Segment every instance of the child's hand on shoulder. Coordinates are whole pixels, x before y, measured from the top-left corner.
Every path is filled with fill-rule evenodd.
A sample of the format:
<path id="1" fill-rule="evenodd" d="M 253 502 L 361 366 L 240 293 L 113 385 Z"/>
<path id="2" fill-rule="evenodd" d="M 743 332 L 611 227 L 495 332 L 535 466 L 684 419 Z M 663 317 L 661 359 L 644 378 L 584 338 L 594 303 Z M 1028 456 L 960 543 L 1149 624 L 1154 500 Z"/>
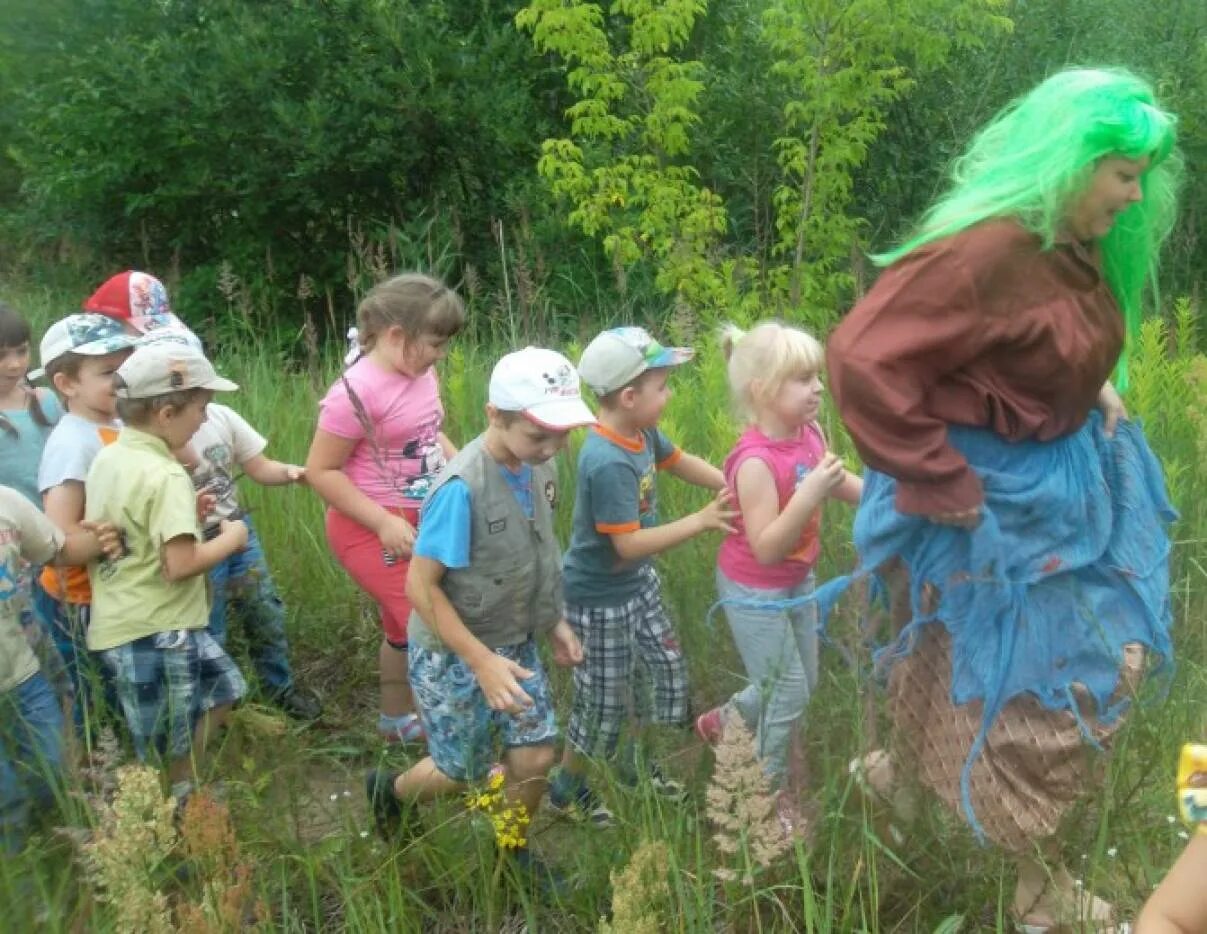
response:
<path id="1" fill-rule="evenodd" d="M 554 662 L 561 667 L 575 667 L 583 661 L 584 656 L 581 644 L 573 630 L 565 619 L 561 619 L 549 632 L 549 639 L 552 645 Z"/>
<path id="2" fill-rule="evenodd" d="M 732 494 L 728 488 L 724 488 L 718 491 L 711 502 L 695 514 L 700 526 L 699 531 L 721 531 L 731 535 L 735 530 L 732 523 L 737 516 L 738 512 L 732 500 Z"/>
<path id="3" fill-rule="evenodd" d="M 843 482 L 845 475 L 844 465 L 840 457 L 828 451 L 816 466 L 807 474 L 798 487 L 798 491 L 805 491 L 803 495 L 819 498 L 823 498 L 830 493 Z"/>
<path id="4" fill-rule="evenodd" d="M 92 533 L 97 539 L 101 552 L 102 558 L 109 561 L 119 560 L 125 553 L 125 546 L 121 531 L 114 523 L 107 521 L 81 521 L 80 526 L 84 530 Z"/>
<path id="5" fill-rule="evenodd" d="M 243 521 L 236 519 L 224 519 L 219 522 L 220 536 L 236 545 L 238 551 L 244 550 L 247 546 L 249 538 L 249 528 Z"/>
<path id="6" fill-rule="evenodd" d="M 533 702 L 530 696 L 524 691 L 519 682 L 532 677 L 534 673 L 512 660 L 494 652 L 488 652 L 479 663 L 471 666 L 490 709 L 513 713 L 532 706 Z"/>
<path id="7" fill-rule="evenodd" d="M 395 558 L 410 559 L 416 536 L 416 529 L 401 516 L 390 514 L 377 530 L 383 551 Z"/>

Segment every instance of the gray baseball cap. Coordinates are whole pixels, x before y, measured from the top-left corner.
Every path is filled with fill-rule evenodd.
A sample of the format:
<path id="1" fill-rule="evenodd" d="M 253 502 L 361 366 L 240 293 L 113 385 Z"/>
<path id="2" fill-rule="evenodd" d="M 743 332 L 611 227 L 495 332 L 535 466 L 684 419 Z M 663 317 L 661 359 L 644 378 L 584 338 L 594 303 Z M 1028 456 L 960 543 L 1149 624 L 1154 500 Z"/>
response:
<path id="1" fill-rule="evenodd" d="M 691 348 L 664 347 L 642 328 L 630 326 L 611 329 L 601 333 L 587 346 L 581 357 L 578 368 L 581 379 L 597 396 L 603 396 L 623 387 L 648 370 L 678 366 L 691 360 L 695 353 Z"/>

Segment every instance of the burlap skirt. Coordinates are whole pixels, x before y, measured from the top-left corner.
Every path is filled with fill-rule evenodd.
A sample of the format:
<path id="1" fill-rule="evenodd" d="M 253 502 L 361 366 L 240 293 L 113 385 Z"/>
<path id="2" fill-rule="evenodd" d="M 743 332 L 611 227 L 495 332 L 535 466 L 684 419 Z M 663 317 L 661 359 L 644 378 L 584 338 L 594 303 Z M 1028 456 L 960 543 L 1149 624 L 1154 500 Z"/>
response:
<path id="1" fill-rule="evenodd" d="M 1098 784 L 1106 763 L 1103 753 L 1091 745 L 1072 711 L 1046 710 L 1033 695 L 1021 695 L 1008 702 L 990 728 L 984 748 L 972 767 L 970 786 L 972 809 L 988 840 L 1013 853 L 1032 850 L 1036 842 L 1053 834 L 1069 808 Z M 889 676 L 888 702 L 894 730 L 894 754 L 900 764 L 932 790 L 946 806 L 964 819 L 960 777 L 982 724 L 982 703 L 952 704 L 950 638 L 945 628 L 937 623 L 924 626 L 910 655 L 894 663 Z M 1105 750 L 1125 718 L 1121 717 L 1106 725 L 1094 718 L 1091 699 L 1082 695 L 1080 707 L 1086 730 Z M 1145 651 L 1137 645 L 1126 650 L 1117 697 L 1135 690 L 1144 666 Z"/>

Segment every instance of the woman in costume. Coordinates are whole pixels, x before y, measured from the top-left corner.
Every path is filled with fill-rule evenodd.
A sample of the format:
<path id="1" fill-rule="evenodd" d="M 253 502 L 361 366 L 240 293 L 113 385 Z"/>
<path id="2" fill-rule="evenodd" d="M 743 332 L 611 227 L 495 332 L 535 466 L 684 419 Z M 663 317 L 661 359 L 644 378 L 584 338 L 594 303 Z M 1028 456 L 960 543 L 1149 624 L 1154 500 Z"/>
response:
<path id="1" fill-rule="evenodd" d="M 1092 783 L 1094 775 L 1143 674 L 1170 657 L 1167 524 L 1173 520 L 1159 466 L 1109 380 L 1126 385 L 1125 338 L 1134 339 L 1161 245 L 1173 224 L 1180 167 L 1174 117 L 1157 106 L 1149 85 L 1125 71 L 1076 69 L 1058 73 L 1009 105 L 978 133 L 951 173 L 950 185 L 904 244 L 877 260 L 889 268 L 832 334 L 827 355 L 832 395 L 868 470 L 854 534 L 863 567 L 877 569 L 889 591 L 897 637 L 879 658 L 888 668 L 894 748 L 864 758 L 867 782 L 892 797 L 894 766 L 904 763 L 979 835 L 1014 854 L 1020 867 L 1012 914 L 1027 931 L 1073 922 L 1111 928 L 1112 906 L 1081 891 L 1048 845 L 1062 816 Z"/>

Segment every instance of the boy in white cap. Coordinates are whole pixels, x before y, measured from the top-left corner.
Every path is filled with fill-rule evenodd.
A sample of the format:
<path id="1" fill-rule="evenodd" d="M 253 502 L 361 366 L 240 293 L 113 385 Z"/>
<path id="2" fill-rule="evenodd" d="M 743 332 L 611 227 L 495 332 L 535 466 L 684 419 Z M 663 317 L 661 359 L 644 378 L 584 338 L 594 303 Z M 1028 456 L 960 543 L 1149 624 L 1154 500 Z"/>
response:
<path id="1" fill-rule="evenodd" d="M 216 391 L 236 391 L 237 385 L 218 376 L 202 353 L 185 345 L 163 343 L 139 348 L 116 371 L 117 410 L 125 423 L 117 440 L 97 455 L 86 482 L 87 518 L 113 521 L 125 531 L 125 555 L 92 566 L 93 610 L 87 637 L 88 649 L 98 653 L 111 676 L 139 759 L 160 753 L 165 757 L 173 796 L 181 803 L 193 787 L 194 762 L 202 757 L 207 737 L 246 690 L 241 673 L 209 634 L 206 571 L 246 545 L 249 533 L 241 521 L 223 520 L 218 536 L 204 542 L 199 523 L 192 481 L 171 452 L 189 442 L 206 417 L 206 406 Z"/>
<path id="2" fill-rule="evenodd" d="M 407 594 L 414 608 L 409 622 L 409 676 L 419 714 L 428 737 L 429 756 L 404 773 L 377 770 L 366 775 L 366 787 L 379 830 L 387 837 L 414 827 L 416 802 L 456 793 L 486 777 L 495 759 L 494 738 L 501 737 L 505 806 L 528 820 L 537 811 L 554 758 L 557 730 L 548 680 L 537 652 L 536 636 L 549 638 L 558 665 L 575 665 L 582 659 L 580 644 L 564 618 L 561 588 L 561 554 L 553 528 L 558 474 L 550 460 L 562 449 L 571 430 L 595 422 L 580 396 L 578 376 L 569 360 L 554 351 L 530 347 L 503 357 L 491 373 L 486 431 L 463 448 L 441 471 L 424 505 L 408 579 Z M 499 840 L 519 867 L 544 888 L 555 878 L 524 845 L 523 820 Z"/>
<path id="3" fill-rule="evenodd" d="M 37 482 L 48 520 L 68 534 L 78 532 L 85 513 L 85 481 L 91 464 L 104 445 L 113 442 L 120 429 L 113 386 L 113 373 L 132 352 L 135 341 L 116 321 L 98 314 L 72 314 L 52 324 L 40 343 L 40 368 L 29 373 L 29 379 L 46 378 L 66 411 L 48 437 L 41 456 Z M 35 593 L 36 608 L 49 627 L 55 644 L 63 660 L 73 688 L 73 719 L 75 730 L 82 735 L 92 720 L 84 714 L 92 709 L 91 698 L 100 676 L 84 645 L 91 604 L 91 590 L 87 571 L 81 567 L 56 568 L 48 565 L 41 573 Z"/>
<path id="4" fill-rule="evenodd" d="M 656 426 L 671 394 L 667 382 L 672 369 L 692 359 L 690 348 L 665 348 L 639 327 L 623 327 L 602 332 L 587 346 L 578 365 L 583 381 L 599 398 L 599 421 L 585 440 L 579 455 L 571 542 L 563 563 L 567 619 L 584 648 L 585 662 L 574 671 L 574 699 L 561 768 L 550 785 L 551 806 L 602 827 L 612 823 L 612 815 L 586 779 L 587 756 L 613 757 L 630 710 L 635 668 L 638 663 L 653 682 L 652 723 L 680 726 L 688 721 L 687 670 L 675 630 L 664 608 L 659 580 L 650 559 L 704 531 L 732 531 L 729 523 L 734 515 L 722 472 L 700 458 L 680 451 Z M 664 470 L 691 484 L 718 491 L 714 499 L 696 513 L 659 526 L 656 508 L 656 474 Z M 635 741 L 622 764 L 622 779 L 635 784 L 643 773 L 657 792 L 674 797 L 684 793 L 681 784 L 665 776 L 653 761 L 641 765 Z"/>

